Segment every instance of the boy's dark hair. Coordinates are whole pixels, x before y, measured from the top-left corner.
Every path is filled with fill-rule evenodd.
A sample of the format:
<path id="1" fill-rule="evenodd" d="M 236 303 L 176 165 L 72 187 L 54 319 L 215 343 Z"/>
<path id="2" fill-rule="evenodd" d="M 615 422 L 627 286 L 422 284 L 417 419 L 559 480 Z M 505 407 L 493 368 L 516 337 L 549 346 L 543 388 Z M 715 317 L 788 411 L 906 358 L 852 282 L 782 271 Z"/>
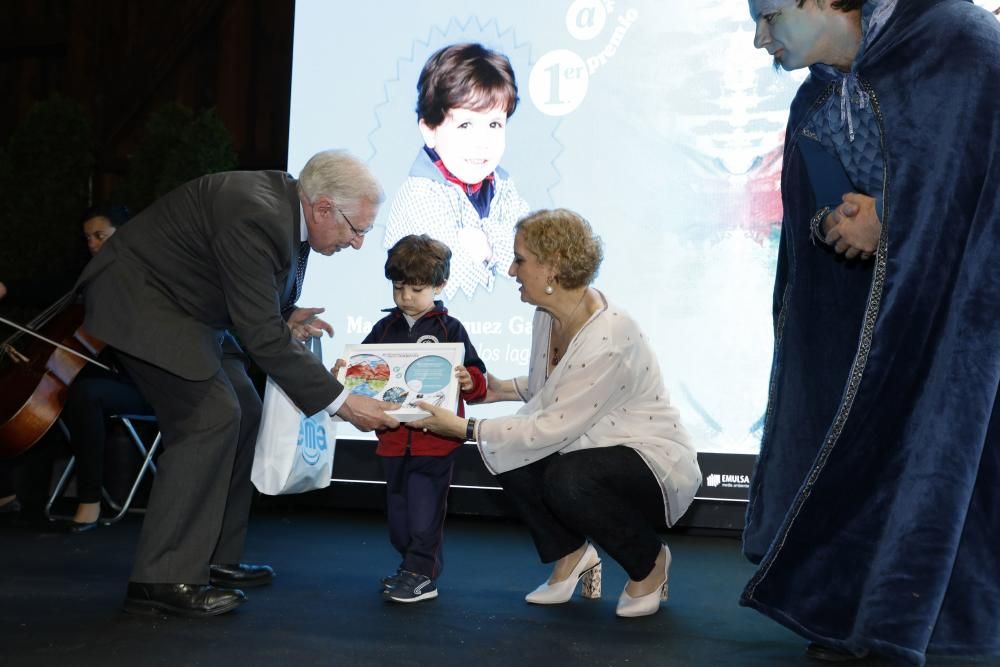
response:
<path id="1" fill-rule="evenodd" d="M 435 128 L 443 122 L 449 110 L 457 108 L 466 108 L 480 112 L 495 108 L 504 108 L 508 118 L 513 114 L 518 104 L 517 88 L 513 70 L 508 58 L 477 43 L 465 43 L 444 47 L 433 54 L 424 65 L 417 83 L 417 116 L 430 128 Z"/>
<path id="2" fill-rule="evenodd" d="M 449 277 L 452 252 L 445 244 L 424 234 L 403 236 L 389 251 L 385 266 L 385 277 L 391 281 L 412 285 L 428 285 L 436 287 L 444 284 Z"/>

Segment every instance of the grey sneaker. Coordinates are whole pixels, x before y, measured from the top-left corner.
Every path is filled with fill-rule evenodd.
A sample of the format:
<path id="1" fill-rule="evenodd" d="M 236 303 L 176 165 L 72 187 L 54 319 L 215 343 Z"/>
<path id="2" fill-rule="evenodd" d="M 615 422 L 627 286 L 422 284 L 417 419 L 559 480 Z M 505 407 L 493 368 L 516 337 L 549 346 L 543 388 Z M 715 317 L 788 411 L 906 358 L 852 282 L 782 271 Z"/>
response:
<path id="1" fill-rule="evenodd" d="M 404 570 L 401 570 L 395 584 L 390 588 L 386 588 L 382 593 L 384 600 L 405 603 L 417 602 L 423 600 L 437 598 L 438 592 L 434 583 L 428 576 Z"/>

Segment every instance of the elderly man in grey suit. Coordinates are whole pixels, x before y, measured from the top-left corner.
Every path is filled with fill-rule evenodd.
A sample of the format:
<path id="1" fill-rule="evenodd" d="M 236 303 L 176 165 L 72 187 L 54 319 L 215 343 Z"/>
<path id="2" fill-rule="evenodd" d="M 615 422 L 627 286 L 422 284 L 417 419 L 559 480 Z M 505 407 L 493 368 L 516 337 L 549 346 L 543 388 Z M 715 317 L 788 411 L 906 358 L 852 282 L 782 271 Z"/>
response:
<path id="1" fill-rule="evenodd" d="M 380 186 L 365 165 L 342 151 L 326 151 L 311 158 L 297 179 L 278 171 L 219 173 L 193 180 L 161 198 L 115 235 L 86 269 L 80 280 L 87 304 L 86 329 L 115 349 L 120 363 L 155 409 L 163 439 L 157 477 L 152 491 L 125 600 L 125 610 L 134 613 L 168 613 L 196 617 L 217 615 L 234 609 L 247 599 L 240 588 L 269 583 L 274 573 L 269 566 L 241 563 L 252 493 L 250 474 L 262 403 L 246 372 L 246 356 L 229 332 L 234 332 L 247 353 L 307 415 L 325 409 L 363 430 L 395 427 L 399 423 L 383 411 L 389 404 L 346 393 L 329 371 L 297 341 L 333 328 L 315 316 L 320 310 L 295 307 L 310 249 L 328 256 L 347 248 L 360 249 L 384 197 Z"/>

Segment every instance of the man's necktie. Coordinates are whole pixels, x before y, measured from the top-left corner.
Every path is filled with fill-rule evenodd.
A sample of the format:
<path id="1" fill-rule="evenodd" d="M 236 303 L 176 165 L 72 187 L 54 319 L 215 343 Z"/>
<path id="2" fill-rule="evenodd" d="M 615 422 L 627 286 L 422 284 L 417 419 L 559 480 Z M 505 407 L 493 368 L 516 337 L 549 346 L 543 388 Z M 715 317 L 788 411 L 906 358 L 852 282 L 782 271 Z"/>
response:
<path id="1" fill-rule="evenodd" d="M 295 285 L 288 299 L 282 308 L 282 312 L 286 312 L 293 308 L 301 293 L 302 286 L 308 260 L 310 249 L 309 243 L 307 241 L 300 244 L 297 260 L 295 274 Z"/>

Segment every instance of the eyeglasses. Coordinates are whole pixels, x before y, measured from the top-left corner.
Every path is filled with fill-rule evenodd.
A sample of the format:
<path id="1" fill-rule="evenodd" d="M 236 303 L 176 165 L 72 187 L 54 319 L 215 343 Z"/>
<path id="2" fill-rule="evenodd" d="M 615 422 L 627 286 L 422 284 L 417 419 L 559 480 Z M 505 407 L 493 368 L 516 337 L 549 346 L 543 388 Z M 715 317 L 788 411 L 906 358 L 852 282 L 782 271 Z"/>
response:
<path id="1" fill-rule="evenodd" d="M 355 236 L 359 238 L 364 238 L 371 230 L 371 228 L 362 231 L 356 228 L 348 217 L 338 206 L 334 205 L 334 207 L 340 214 L 344 219 Z"/>

